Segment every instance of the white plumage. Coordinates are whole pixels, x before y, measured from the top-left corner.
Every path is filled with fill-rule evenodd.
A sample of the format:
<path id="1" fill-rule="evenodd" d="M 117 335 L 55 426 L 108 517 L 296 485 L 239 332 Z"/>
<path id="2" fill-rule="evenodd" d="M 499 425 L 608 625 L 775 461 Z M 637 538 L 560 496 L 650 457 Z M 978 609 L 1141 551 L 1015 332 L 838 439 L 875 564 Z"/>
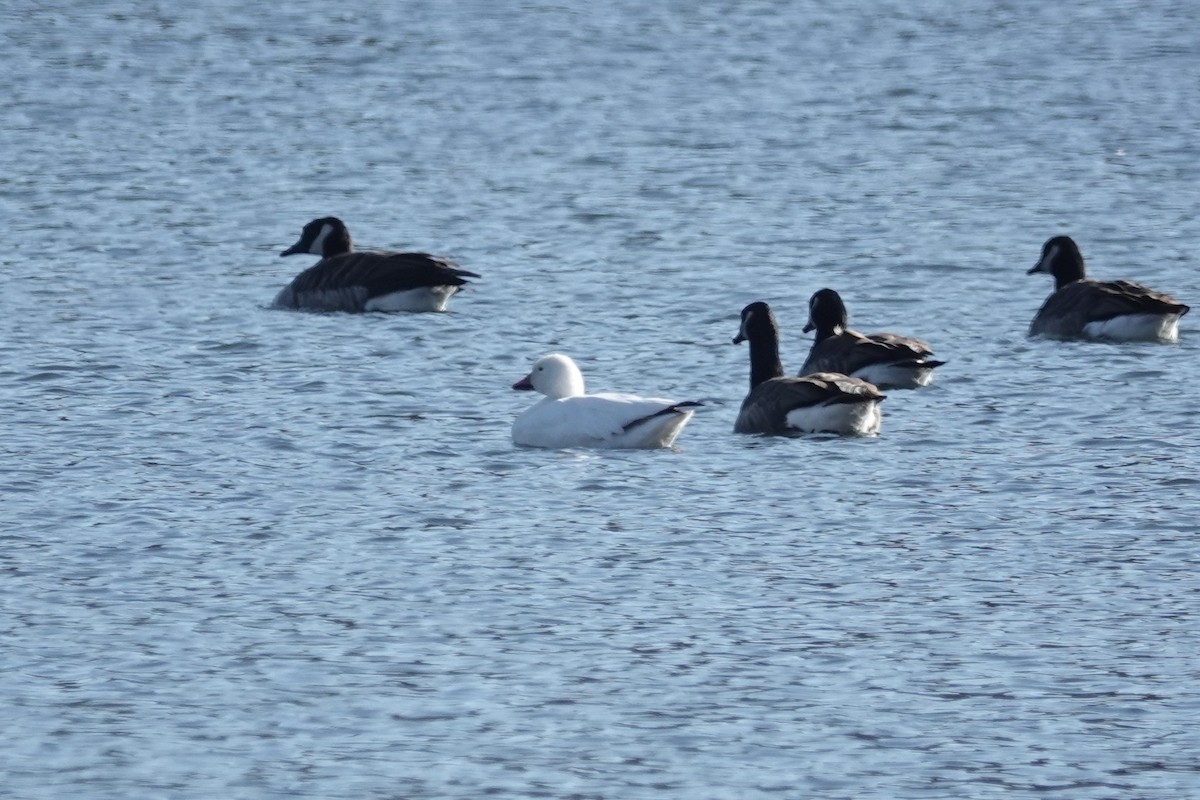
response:
<path id="1" fill-rule="evenodd" d="M 1129 314 L 1106 320 L 1086 323 L 1083 327 L 1084 334 L 1088 337 L 1094 339 L 1123 342 L 1176 342 L 1179 338 L 1180 314 Z"/>
<path id="2" fill-rule="evenodd" d="M 877 401 L 848 404 L 821 404 L 793 409 L 786 414 L 787 425 L 801 432 L 827 432 L 845 435 L 855 435 L 864 436 L 877 434 L 880 430 L 882 416 Z"/>
<path id="3" fill-rule="evenodd" d="M 582 373 L 572 359 L 562 354 L 550 354 L 538 359 L 527 376 L 513 385 L 513 389 L 537 391 L 545 396 L 517 417 L 511 429 L 514 444 L 544 448 L 669 448 L 692 415 L 695 403 L 614 393 L 586 394 Z"/>

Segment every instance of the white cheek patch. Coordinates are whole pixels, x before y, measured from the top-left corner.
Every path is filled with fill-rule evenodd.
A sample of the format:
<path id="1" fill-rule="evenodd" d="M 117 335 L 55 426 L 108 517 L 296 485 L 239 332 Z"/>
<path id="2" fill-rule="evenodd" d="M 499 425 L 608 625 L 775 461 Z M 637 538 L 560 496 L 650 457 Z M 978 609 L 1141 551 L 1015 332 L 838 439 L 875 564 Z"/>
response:
<path id="1" fill-rule="evenodd" d="M 741 338 L 748 339 L 747 328 L 754 315 L 753 311 L 747 313 L 742 321 L 739 333 Z"/>
<path id="2" fill-rule="evenodd" d="M 320 232 L 315 238 L 309 248 L 309 253 L 316 255 L 323 255 L 324 251 L 324 243 L 333 230 L 331 224 L 325 223 Z"/>
<path id="3" fill-rule="evenodd" d="M 1040 270 L 1049 273 L 1051 270 L 1051 265 L 1057 256 L 1059 249 L 1059 245 L 1053 245 L 1050 249 L 1043 257 L 1038 266 Z"/>

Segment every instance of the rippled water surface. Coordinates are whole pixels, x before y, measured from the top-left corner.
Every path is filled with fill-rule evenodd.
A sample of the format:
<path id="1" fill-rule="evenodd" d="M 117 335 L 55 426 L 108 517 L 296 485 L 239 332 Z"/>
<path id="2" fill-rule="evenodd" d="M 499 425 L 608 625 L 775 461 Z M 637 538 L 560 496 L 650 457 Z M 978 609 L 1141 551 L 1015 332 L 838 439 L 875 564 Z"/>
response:
<path id="1" fill-rule="evenodd" d="M 1200 797 L 1200 616 L 1196 313 L 1186 317 L 1178 346 L 1074 344 L 1027 340 L 1024 330 L 1051 282 L 1025 273 L 1049 235 L 1071 233 L 1097 276 L 1131 278 L 1200 302 L 1200 21 L 1191 2 L 745 3 L 244 3 L 206 0 L 191 4 L 7 3 L 0 41 L 0 205 L 5 223 L 1 333 L 0 727 L 2 793 L 21 798 L 1161 798 Z M 769 440 L 730 433 L 748 378 L 747 350 L 729 345 L 745 302 L 769 300 L 780 319 L 786 365 L 803 362 L 807 297 L 823 285 L 841 290 L 859 327 L 923 335 L 948 362 L 928 391 L 891 393 L 879 438 Z M 313 216 L 341 215 L 361 245 L 442 252 L 484 276 L 443 315 L 329 315 L 271 311 L 265 304 L 310 259 L 277 257 Z M 513 448 L 508 426 L 531 398 L 508 389 L 538 354 L 571 352 L 596 390 L 638 391 L 706 402 L 670 452 L 546 452 Z"/>

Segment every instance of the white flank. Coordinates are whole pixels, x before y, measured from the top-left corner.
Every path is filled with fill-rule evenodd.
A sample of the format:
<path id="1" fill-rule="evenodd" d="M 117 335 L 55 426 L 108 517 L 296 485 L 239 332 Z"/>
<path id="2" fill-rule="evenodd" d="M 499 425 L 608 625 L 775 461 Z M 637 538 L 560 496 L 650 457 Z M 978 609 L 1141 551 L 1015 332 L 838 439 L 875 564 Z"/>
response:
<path id="1" fill-rule="evenodd" d="M 690 419 L 693 412 L 689 411 L 681 411 L 662 415 L 651 419 L 632 428 L 621 437 L 630 444 L 612 445 L 617 446 L 650 449 L 670 447 L 683 428 Z"/>
<path id="2" fill-rule="evenodd" d="M 426 287 L 389 293 L 368 299 L 364 305 L 362 310 L 389 312 L 403 311 L 412 312 L 439 312 L 444 311 L 450 298 L 458 288 L 453 286 L 439 286 L 435 287 Z"/>
<path id="3" fill-rule="evenodd" d="M 670 447 L 693 413 L 689 410 L 655 416 L 649 416 L 673 404 L 669 400 L 622 395 L 579 395 L 557 399 L 545 398 L 518 416 L 512 427 L 512 437 L 515 444 L 532 447 L 555 448 L 599 448 L 648 449 Z M 626 429 L 633 422 L 644 417 L 649 418 Z"/>
<path id="4" fill-rule="evenodd" d="M 1084 334 L 1091 338 L 1112 341 L 1143 342 L 1159 341 L 1174 342 L 1178 340 L 1179 314 L 1128 314 L 1100 322 L 1092 322 L 1084 325 Z"/>
<path id="5" fill-rule="evenodd" d="M 876 400 L 856 403 L 823 404 L 794 409 L 786 415 L 787 424 L 800 432 L 816 433 L 825 432 L 846 435 L 873 435 L 879 432 L 881 421 L 881 415 Z"/>
<path id="6" fill-rule="evenodd" d="M 869 365 L 853 372 L 852 376 L 865 380 L 880 388 L 916 388 L 929 385 L 932 381 L 933 375 L 933 368 L 881 363 Z"/>

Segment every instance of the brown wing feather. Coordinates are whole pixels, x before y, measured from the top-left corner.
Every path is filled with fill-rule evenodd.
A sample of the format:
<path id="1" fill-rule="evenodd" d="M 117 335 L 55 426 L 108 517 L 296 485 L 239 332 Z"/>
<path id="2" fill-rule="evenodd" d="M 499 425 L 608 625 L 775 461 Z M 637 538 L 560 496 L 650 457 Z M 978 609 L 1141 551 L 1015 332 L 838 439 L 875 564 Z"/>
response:
<path id="1" fill-rule="evenodd" d="M 845 330 L 814 345 L 801 370 L 802 375 L 818 372 L 834 372 L 850 374 L 871 364 L 921 361 L 932 355 L 931 349 L 921 340 L 896 334 L 884 333 L 865 335 L 853 330 Z"/>
<path id="2" fill-rule="evenodd" d="M 1188 307 L 1167 294 L 1137 283 L 1123 280 L 1105 282 L 1090 282 L 1106 300 L 1105 314 L 1111 308 L 1114 312 L 1105 317 L 1097 317 L 1094 319 L 1105 319 L 1124 313 L 1150 313 L 1154 314 L 1169 313 L 1187 313 Z M 1115 311 L 1119 307 L 1126 309 L 1125 311 Z"/>
<path id="3" fill-rule="evenodd" d="M 1184 314 L 1190 309 L 1169 295 L 1137 283 L 1121 280 L 1104 282 L 1089 280 L 1079 280 L 1066 285 L 1051 294 L 1039 310 L 1031 326 L 1031 333 L 1057 335 L 1079 335 L 1088 323 L 1101 322 L 1126 314 Z"/>
<path id="4" fill-rule="evenodd" d="M 418 252 L 396 253 L 383 253 L 364 251 L 344 254 L 323 259 L 297 276 L 290 285 L 297 294 L 361 287 L 366 290 L 366 297 L 375 297 L 398 291 L 435 286 L 460 286 L 467 283 L 467 278 L 477 278 L 477 274 L 462 269 L 449 259 Z"/>
<path id="5" fill-rule="evenodd" d="M 925 358 L 932 356 L 933 352 L 930 346 L 925 342 L 917 338 L 891 333 L 874 333 L 866 335 L 869 339 L 886 346 L 904 357 Z"/>

